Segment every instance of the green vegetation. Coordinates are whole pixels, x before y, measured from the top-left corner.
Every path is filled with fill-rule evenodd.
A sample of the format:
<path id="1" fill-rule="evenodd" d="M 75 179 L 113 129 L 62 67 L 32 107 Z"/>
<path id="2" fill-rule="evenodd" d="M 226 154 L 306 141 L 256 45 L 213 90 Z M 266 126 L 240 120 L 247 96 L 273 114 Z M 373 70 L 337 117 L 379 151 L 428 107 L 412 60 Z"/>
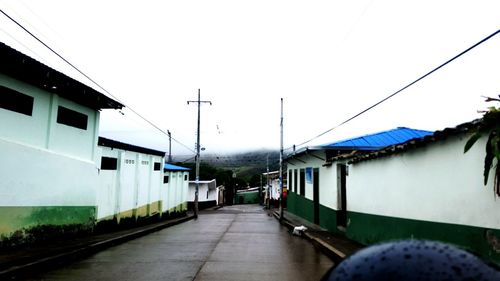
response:
<path id="1" fill-rule="evenodd" d="M 475 129 L 472 135 L 467 142 L 464 148 L 464 153 L 466 153 L 476 142 L 479 139 L 483 136 L 489 136 L 486 145 L 486 154 L 484 162 L 484 185 L 487 185 L 490 171 L 493 166 L 494 170 L 494 189 L 497 195 L 500 196 L 500 183 L 499 179 L 500 173 L 500 166 L 497 164 L 500 160 L 500 108 L 492 106 L 486 111 L 481 121 Z M 487 98 L 487 102 L 495 101 L 500 103 L 500 95 L 499 98 Z M 494 168 L 493 163 L 496 158 L 496 164 Z"/>

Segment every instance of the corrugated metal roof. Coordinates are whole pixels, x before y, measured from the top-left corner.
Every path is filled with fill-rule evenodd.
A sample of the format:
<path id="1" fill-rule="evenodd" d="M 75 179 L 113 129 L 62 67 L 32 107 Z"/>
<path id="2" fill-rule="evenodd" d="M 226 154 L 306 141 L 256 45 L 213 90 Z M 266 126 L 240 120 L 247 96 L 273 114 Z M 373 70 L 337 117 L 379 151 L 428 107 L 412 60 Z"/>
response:
<path id="1" fill-rule="evenodd" d="M 165 163 L 164 168 L 164 170 L 171 171 L 190 171 L 191 169 L 179 166 L 174 165 L 167 163 Z"/>
<path id="2" fill-rule="evenodd" d="M 45 65 L 38 61 L 0 42 L 0 73 L 4 74 L 49 92 L 53 93 L 82 105 L 96 110 L 109 108 L 112 109 L 120 109 L 125 106 L 121 103 L 62 73 Z"/>
<path id="3" fill-rule="evenodd" d="M 429 131 L 413 129 L 405 127 L 398 127 L 398 128 L 390 130 L 362 136 L 320 146 L 325 149 L 352 150 L 378 150 L 388 146 L 403 143 L 412 139 L 421 138 L 433 134 L 433 132 Z"/>
<path id="4" fill-rule="evenodd" d="M 137 152 L 141 153 L 154 155 L 162 157 L 164 157 L 166 153 L 165 152 L 152 149 L 138 146 L 118 141 L 110 139 L 103 137 L 99 137 L 98 140 L 98 145 L 107 147 L 120 149 Z"/>
<path id="5" fill-rule="evenodd" d="M 336 158 L 336 160 L 345 159 L 350 159 L 349 164 L 351 164 L 369 160 L 379 158 L 398 153 L 404 152 L 408 150 L 414 149 L 425 146 L 431 143 L 443 140 L 451 136 L 465 134 L 469 132 L 478 126 L 482 119 L 478 119 L 470 122 L 467 122 L 451 128 L 446 128 L 420 138 L 409 140 L 403 143 L 392 145 L 380 150 L 368 153 L 353 155 L 355 156 L 341 156 Z"/>

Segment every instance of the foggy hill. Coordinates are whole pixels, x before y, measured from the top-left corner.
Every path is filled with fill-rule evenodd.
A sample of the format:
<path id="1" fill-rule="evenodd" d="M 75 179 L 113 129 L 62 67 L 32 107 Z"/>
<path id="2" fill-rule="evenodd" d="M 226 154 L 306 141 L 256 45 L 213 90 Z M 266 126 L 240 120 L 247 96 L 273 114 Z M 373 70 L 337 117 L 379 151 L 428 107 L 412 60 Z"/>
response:
<path id="1" fill-rule="evenodd" d="M 240 176 L 249 176 L 266 172 L 266 160 L 269 156 L 269 171 L 274 171 L 279 169 L 279 151 L 267 150 L 257 150 L 243 153 L 223 154 L 201 154 L 201 163 L 203 163 L 222 169 L 232 170 Z M 173 156 L 173 162 L 195 163 L 194 157 L 184 156 Z"/>

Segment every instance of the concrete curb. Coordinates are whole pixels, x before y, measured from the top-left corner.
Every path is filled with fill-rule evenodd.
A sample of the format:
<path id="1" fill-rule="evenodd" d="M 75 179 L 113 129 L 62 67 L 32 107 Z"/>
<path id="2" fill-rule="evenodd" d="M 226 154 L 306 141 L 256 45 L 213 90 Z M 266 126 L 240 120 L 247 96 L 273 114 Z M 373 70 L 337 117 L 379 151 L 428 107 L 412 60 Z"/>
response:
<path id="1" fill-rule="evenodd" d="M 152 226 L 146 226 L 141 228 L 136 231 L 120 235 L 115 237 L 100 241 L 91 243 L 71 250 L 26 263 L 27 264 L 13 266 L 0 272 L 0 280 L 5 280 L 10 279 L 14 280 L 16 276 L 22 276 L 27 272 L 33 273 L 41 269 L 46 270 L 55 266 L 67 263 L 100 251 L 105 249 L 143 236 L 163 229 L 172 226 L 194 219 L 194 215 L 188 215 L 185 217 L 167 221 L 165 223 Z"/>
<path id="2" fill-rule="evenodd" d="M 322 240 L 322 239 L 318 238 L 306 231 L 305 230 L 303 237 L 310 241 L 314 246 L 320 250 L 326 255 L 331 258 L 334 262 L 338 263 L 347 257 L 347 254 L 343 252 Z M 296 226 L 286 219 L 286 217 L 280 222 L 291 230 L 293 230 Z M 280 216 L 276 211 L 272 213 L 274 217 L 279 220 Z"/>

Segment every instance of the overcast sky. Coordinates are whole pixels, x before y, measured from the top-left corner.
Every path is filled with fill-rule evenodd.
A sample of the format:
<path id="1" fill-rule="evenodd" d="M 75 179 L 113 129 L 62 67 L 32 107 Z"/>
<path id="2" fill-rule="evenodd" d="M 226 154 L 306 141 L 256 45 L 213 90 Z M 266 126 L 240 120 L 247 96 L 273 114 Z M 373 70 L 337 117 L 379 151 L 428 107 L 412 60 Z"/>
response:
<path id="1" fill-rule="evenodd" d="M 263 0 L 241 1 L 232 0 L 206 1 L 58 1 L 0 0 L 1 8 L 101 85 L 114 96 L 165 131 L 170 130 L 175 139 L 193 149 L 196 137 L 196 105 L 187 105 L 187 100 L 195 100 L 199 88 L 203 100 L 211 100 L 213 105 L 202 105 L 202 145 L 208 153 L 225 153 L 229 151 L 268 148 L 279 149 L 280 98 L 284 98 L 284 147 L 301 143 L 327 130 L 416 79 L 500 28 L 500 1 L 400 1 L 281 1 Z M 500 88 L 500 34 L 449 65 L 360 117 L 308 144 L 320 144 L 401 126 L 435 131 L 481 117 L 476 111 L 488 107 L 480 96 L 498 96 Z M 168 150 L 168 138 L 125 108 L 123 115 L 116 111 L 102 111 L 100 127 L 101 135 L 143 146 Z M 99 90 L 98 88 L 48 51 L 0 13 L 0 40 L 46 64 Z M 188 150 L 174 142 L 173 154 L 189 155 Z"/>

